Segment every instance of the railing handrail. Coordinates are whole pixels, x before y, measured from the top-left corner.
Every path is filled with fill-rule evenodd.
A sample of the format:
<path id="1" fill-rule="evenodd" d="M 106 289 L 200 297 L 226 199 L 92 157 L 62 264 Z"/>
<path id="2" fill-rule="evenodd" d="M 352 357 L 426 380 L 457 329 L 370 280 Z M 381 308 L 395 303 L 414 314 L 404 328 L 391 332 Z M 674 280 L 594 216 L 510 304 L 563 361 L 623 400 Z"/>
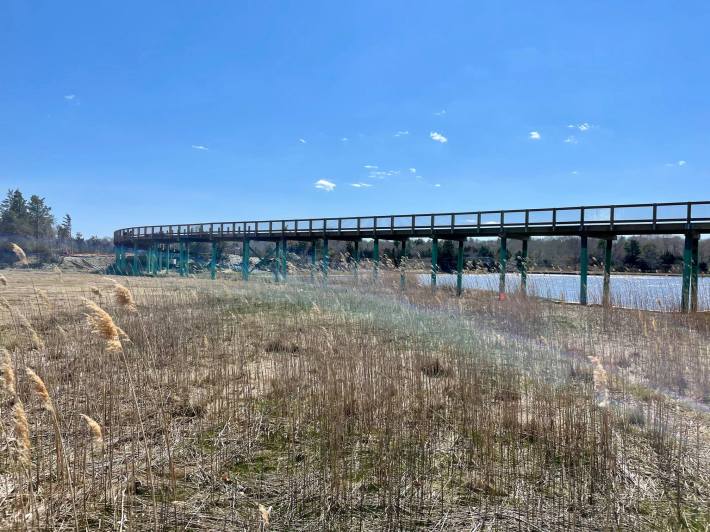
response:
<path id="1" fill-rule="evenodd" d="M 498 226 L 499 228 L 552 226 L 552 228 L 577 225 L 583 228 L 604 225 L 614 226 L 619 224 L 640 223 L 652 223 L 654 228 L 659 224 L 684 222 L 689 223 L 710 221 L 710 216 L 692 216 L 692 206 L 710 205 L 710 201 L 672 202 L 572 206 L 541 208 L 490 210 L 425 213 L 308 218 L 185 223 L 180 224 L 136 226 L 118 229 L 114 233 L 114 238 L 125 236 L 137 237 L 158 235 L 223 234 L 229 235 L 240 234 L 275 235 L 289 233 L 314 235 L 314 231 L 326 233 L 331 230 L 340 234 L 365 230 L 389 232 L 423 229 L 435 229 L 449 227 L 453 230 L 457 228 L 480 228 Z M 652 208 L 653 216 L 648 218 L 617 218 L 618 210 Z M 658 207 L 685 207 L 687 214 L 682 217 L 658 217 Z M 530 220 L 530 213 L 547 212 L 551 214 L 551 221 L 538 222 Z M 579 211 L 578 219 L 560 220 L 558 212 Z M 609 210 L 608 218 L 588 218 L 589 211 Z M 525 221 L 511 220 L 505 215 L 525 214 Z M 461 224 L 455 219 L 461 216 L 476 218 Z M 483 217 L 497 215 L 500 221 L 482 221 Z M 408 219 L 411 223 L 404 225 L 395 225 L 397 219 Z M 344 222 L 353 222 L 356 227 L 342 227 Z M 328 228 L 328 222 L 337 222 L 338 228 Z M 418 218 L 427 218 L 427 223 L 417 224 Z M 372 223 L 363 227 L 362 220 Z M 268 228 L 260 229 L 261 224 L 268 224 Z M 437 224 L 438 218 L 448 219 Z M 304 228 L 299 227 L 300 223 L 307 224 Z M 383 220 L 386 225 L 378 225 Z"/>

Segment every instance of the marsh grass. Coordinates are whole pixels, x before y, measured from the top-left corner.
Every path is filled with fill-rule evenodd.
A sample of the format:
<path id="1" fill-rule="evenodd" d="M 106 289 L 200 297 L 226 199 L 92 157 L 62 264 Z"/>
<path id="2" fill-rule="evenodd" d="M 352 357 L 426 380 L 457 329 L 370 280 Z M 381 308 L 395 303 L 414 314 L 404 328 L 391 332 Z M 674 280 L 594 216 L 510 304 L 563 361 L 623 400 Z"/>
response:
<path id="1" fill-rule="evenodd" d="M 404 291 L 399 290 L 400 271 L 384 266 L 376 283 L 364 265 L 358 284 L 336 274 L 327 279 L 294 269 L 289 284 L 255 281 L 160 278 L 122 278 L 133 305 L 102 295 L 116 290 L 111 279 L 66 274 L 58 284 L 54 274 L 7 272 L 6 303 L 0 313 L 0 342 L 12 351 L 3 361 L 3 382 L 9 390 L 6 366 L 12 369 L 14 390 L 1 410 L 8 451 L 0 453 L 2 528 L 181 529 L 476 529 L 567 530 L 572 528 L 705 529 L 709 523 L 710 423 L 707 408 L 709 324 L 706 318 L 552 304 L 515 296 L 498 303 L 489 294 L 470 292 L 458 300 L 449 289 L 431 290 L 408 281 Z M 43 342 L 35 346 L 17 316 L 21 313 Z M 51 313 L 41 298 L 25 298 L 41 285 L 51 303 Z M 15 368 L 31 367 L 44 386 L 45 396 L 32 374 L 14 374 Z M 8 450 L 28 446 L 23 466 Z M 57 414 L 53 423 L 47 400 Z"/>

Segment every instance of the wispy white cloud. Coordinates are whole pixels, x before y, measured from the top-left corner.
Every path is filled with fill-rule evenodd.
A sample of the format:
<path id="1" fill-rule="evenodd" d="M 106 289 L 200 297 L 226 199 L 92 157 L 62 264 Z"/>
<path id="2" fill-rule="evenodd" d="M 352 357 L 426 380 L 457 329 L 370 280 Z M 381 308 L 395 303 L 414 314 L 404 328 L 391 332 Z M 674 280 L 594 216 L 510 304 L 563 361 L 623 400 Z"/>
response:
<path id="1" fill-rule="evenodd" d="M 583 122 L 585 123 L 577 124 L 569 124 L 567 127 L 571 129 L 576 129 L 580 131 L 581 132 L 585 132 L 594 127 L 594 126 L 588 123 L 589 122 Z"/>
<path id="2" fill-rule="evenodd" d="M 343 142 L 348 142 L 349 139 L 346 137 L 342 137 L 341 140 Z"/>
<path id="3" fill-rule="evenodd" d="M 372 184 L 361 182 L 357 183 L 351 183 L 350 186 L 357 188 L 368 188 L 373 186 Z"/>
<path id="4" fill-rule="evenodd" d="M 196 145 L 192 144 L 191 147 L 196 150 L 204 151 L 208 151 L 209 149 L 207 146 L 203 145 Z"/>
<path id="5" fill-rule="evenodd" d="M 573 136 L 568 136 L 565 140 L 564 138 L 564 143 L 573 144 L 577 144 L 578 142 L 578 140 L 572 135 Z"/>
<path id="6" fill-rule="evenodd" d="M 681 167 L 685 166 L 687 163 L 687 161 L 683 160 L 678 160 L 677 162 L 671 163 L 666 163 L 665 166 L 668 167 L 677 167 L 675 166 Z"/>
<path id="7" fill-rule="evenodd" d="M 318 189 L 324 190 L 328 192 L 332 191 L 336 188 L 336 184 L 330 181 L 324 179 L 320 179 L 314 183 L 315 188 Z"/>
<path id="8" fill-rule="evenodd" d="M 686 165 L 688 163 L 684 160 L 679 160 L 677 163 L 678 166 L 682 166 L 681 167 Z"/>
<path id="9" fill-rule="evenodd" d="M 368 170 L 374 170 L 378 169 L 378 166 L 376 165 L 367 164 L 362 167 Z"/>
<path id="10" fill-rule="evenodd" d="M 437 183 L 433 185 L 436 188 L 440 188 L 441 186 L 441 184 Z"/>
<path id="11" fill-rule="evenodd" d="M 570 172 L 572 176 L 573 175 L 577 175 L 580 173 L 576 170 L 574 170 Z"/>
<path id="12" fill-rule="evenodd" d="M 539 132 L 537 131 L 531 131 L 529 134 L 529 139 L 534 140 L 540 140 L 541 138 L 541 136 Z"/>
<path id="13" fill-rule="evenodd" d="M 400 172 L 397 170 L 372 170 L 367 174 L 372 178 L 383 179 L 387 177 L 398 175 Z"/>
<path id="14" fill-rule="evenodd" d="M 305 139 L 301 138 L 298 139 L 301 144 L 305 144 L 308 142 Z"/>
<path id="15" fill-rule="evenodd" d="M 433 113 L 436 116 L 442 116 L 447 114 L 447 111 L 444 109 L 441 110 Z"/>
<path id="16" fill-rule="evenodd" d="M 444 135 L 438 132 L 433 131 L 431 132 L 430 133 L 430 138 L 435 141 L 443 144 L 447 142 L 448 140 Z"/>
<path id="17" fill-rule="evenodd" d="M 74 94 L 66 94 L 68 95 L 64 95 L 64 99 L 70 101 L 74 100 L 76 97 L 76 95 Z"/>
<path id="18" fill-rule="evenodd" d="M 399 137 L 409 135 L 409 131 L 405 130 L 403 131 L 397 131 L 394 135 L 395 137 Z"/>
<path id="19" fill-rule="evenodd" d="M 416 168 L 412 167 L 410 167 L 409 170 L 410 173 L 415 174 L 416 174 L 417 171 Z"/>

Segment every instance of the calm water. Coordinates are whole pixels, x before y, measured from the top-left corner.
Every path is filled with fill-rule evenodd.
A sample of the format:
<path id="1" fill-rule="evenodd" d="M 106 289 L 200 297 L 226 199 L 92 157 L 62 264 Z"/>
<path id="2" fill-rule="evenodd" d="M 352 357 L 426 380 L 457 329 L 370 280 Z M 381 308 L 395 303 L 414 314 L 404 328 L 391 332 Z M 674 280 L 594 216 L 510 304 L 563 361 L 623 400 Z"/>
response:
<path id="1" fill-rule="evenodd" d="M 613 305 L 618 306 L 651 310 L 678 310 L 680 306 L 682 278 L 678 276 L 651 276 L 611 275 L 611 293 Z M 570 302 L 579 302 L 579 292 L 580 276 L 575 274 L 528 274 L 528 293 L 539 297 Z M 499 279 L 497 272 L 490 274 L 464 274 L 463 284 L 464 288 L 497 291 Z M 588 276 L 588 300 L 590 304 L 602 304 L 602 276 Z M 698 287 L 698 305 L 701 310 L 710 310 L 710 277 L 700 277 Z M 506 293 L 518 291 L 520 284 L 519 274 L 508 273 L 506 277 Z M 438 274 L 437 285 L 456 285 L 456 276 L 450 274 Z M 430 275 L 419 275 L 419 283 L 426 285 L 430 284 Z"/>

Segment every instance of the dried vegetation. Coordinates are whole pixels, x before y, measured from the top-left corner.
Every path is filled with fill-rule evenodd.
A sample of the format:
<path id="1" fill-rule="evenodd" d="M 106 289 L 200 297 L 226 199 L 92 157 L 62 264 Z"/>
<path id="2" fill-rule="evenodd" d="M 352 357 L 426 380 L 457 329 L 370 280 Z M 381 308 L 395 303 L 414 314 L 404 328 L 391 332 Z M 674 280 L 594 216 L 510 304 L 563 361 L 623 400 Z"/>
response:
<path id="1" fill-rule="evenodd" d="M 696 317 L 559 305 L 514 297 L 500 303 L 487 294 L 469 293 L 459 300 L 447 291 L 413 287 L 398 291 L 399 274 L 383 272 L 379 284 L 361 283 L 357 289 L 334 276 L 327 288 L 292 279 L 290 284 L 165 278 L 130 278 L 118 283 L 92 275 L 64 275 L 9 271 L 0 308 L 1 379 L 0 522 L 1 529 L 329 529 L 543 530 L 594 529 L 707 529 L 710 519 L 710 323 L 707 316 Z"/>

